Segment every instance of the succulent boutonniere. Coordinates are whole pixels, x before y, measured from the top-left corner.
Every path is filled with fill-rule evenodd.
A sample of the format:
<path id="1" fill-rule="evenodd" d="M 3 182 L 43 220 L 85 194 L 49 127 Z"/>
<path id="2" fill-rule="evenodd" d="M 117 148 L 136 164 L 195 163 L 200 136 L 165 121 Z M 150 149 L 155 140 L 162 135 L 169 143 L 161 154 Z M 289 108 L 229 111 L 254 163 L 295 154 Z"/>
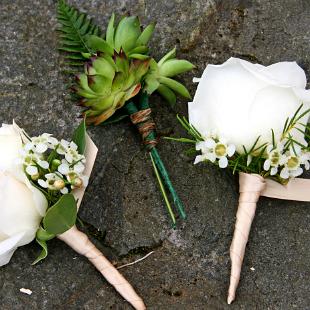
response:
<path id="1" fill-rule="evenodd" d="M 171 104 L 176 103 L 176 93 L 186 98 L 190 98 L 190 94 L 184 85 L 172 78 L 177 75 L 195 68 L 192 64 L 185 60 L 176 59 L 176 52 L 175 48 L 158 61 L 149 55 L 148 43 L 154 31 L 155 24 L 150 24 L 142 30 L 138 17 L 132 16 L 124 17 L 117 23 L 113 14 L 108 24 L 106 31 L 103 35 L 100 30 L 86 15 L 81 13 L 61 0 L 58 6 L 58 20 L 60 24 L 61 50 L 66 53 L 65 57 L 68 65 L 76 69 L 72 71 L 76 78 L 76 83 L 72 88 L 79 105 L 84 108 L 82 113 L 87 123 L 96 125 L 115 122 L 129 116 L 131 121 L 137 128 L 142 137 L 146 149 L 149 153 L 157 179 L 174 226 L 176 222 L 175 216 L 168 199 L 166 188 L 169 192 L 182 218 L 186 217 L 183 205 L 176 192 L 171 182 L 167 171 L 156 148 L 158 141 L 155 124 L 152 118 L 152 113 L 149 103 L 149 96 L 156 91 L 167 101 Z"/>

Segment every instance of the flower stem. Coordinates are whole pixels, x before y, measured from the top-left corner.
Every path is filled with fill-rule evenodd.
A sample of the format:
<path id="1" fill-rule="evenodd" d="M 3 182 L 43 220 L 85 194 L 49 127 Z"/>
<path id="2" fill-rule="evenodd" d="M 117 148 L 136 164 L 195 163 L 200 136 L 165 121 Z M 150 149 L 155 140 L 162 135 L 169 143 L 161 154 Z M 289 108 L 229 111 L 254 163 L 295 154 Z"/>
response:
<path id="1" fill-rule="evenodd" d="M 155 126 L 152 119 L 150 115 L 151 111 L 148 100 L 148 95 L 145 93 L 141 93 L 140 99 L 138 103 L 134 103 L 133 101 L 128 102 L 125 106 L 126 111 L 131 117 L 132 121 L 137 127 L 139 131 L 143 138 L 146 148 L 149 152 L 153 162 L 156 168 L 155 174 L 157 170 L 158 175 L 156 175 L 159 182 L 160 177 L 161 185 L 160 184 L 163 195 L 168 208 L 167 200 L 168 201 L 166 192 L 163 192 L 164 185 L 166 185 L 181 216 L 184 220 L 186 217 L 186 215 L 183 204 L 180 199 L 175 190 L 170 179 L 167 171 L 164 164 L 161 159 L 159 154 L 156 148 L 156 133 L 155 128 L 151 128 L 147 133 L 143 132 L 144 127 L 148 120 L 150 123 L 145 127 L 150 128 L 149 126 Z M 148 119 L 145 118 L 141 121 L 133 121 L 132 117 L 144 111 L 148 111 Z M 170 203 L 169 206 L 171 208 Z"/>
<path id="2" fill-rule="evenodd" d="M 176 226 L 176 220 L 173 212 L 169 201 L 165 190 L 160 176 L 157 168 L 153 157 L 151 152 L 149 153 L 150 155 L 151 161 L 153 166 L 156 177 L 161 191 L 166 204 L 167 209 L 171 218 L 173 224 L 173 228 L 177 227 Z"/>
<path id="3" fill-rule="evenodd" d="M 171 194 L 174 202 L 177 207 L 182 218 L 185 219 L 186 215 L 183 204 L 175 190 L 172 184 L 167 171 L 164 165 L 156 148 L 152 148 L 150 152 L 153 159 L 160 173 L 164 180 L 167 187 L 168 187 L 169 191 Z"/>

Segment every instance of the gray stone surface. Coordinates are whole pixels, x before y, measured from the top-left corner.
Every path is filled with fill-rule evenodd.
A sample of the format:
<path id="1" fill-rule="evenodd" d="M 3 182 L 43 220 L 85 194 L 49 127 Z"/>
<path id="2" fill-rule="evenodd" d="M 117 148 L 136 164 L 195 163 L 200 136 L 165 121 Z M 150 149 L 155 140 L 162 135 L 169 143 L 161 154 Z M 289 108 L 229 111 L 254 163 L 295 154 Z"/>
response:
<path id="1" fill-rule="evenodd" d="M 102 128 L 91 128 L 90 133 L 100 150 L 91 182 L 81 209 L 80 217 L 105 233 L 105 238 L 97 243 L 111 259 L 120 264 L 135 260 L 151 250 L 156 252 L 143 262 L 121 270 L 144 298 L 150 309 L 310 309 L 310 232 L 309 228 L 310 208 L 309 203 L 302 203 L 261 199 L 251 233 L 236 302 L 230 308 L 225 304 L 229 275 L 229 246 L 232 236 L 237 200 L 237 180 L 227 172 L 200 165 L 194 167 L 190 158 L 184 156 L 184 146 L 162 141 L 159 148 L 176 187 L 186 206 L 188 218 L 185 222 L 179 222 L 177 231 L 172 230 L 153 175 L 149 159 L 141 147 L 139 137 L 128 122 Z M 188 59 L 197 65 L 196 72 L 186 74 L 182 79 L 194 93 L 191 77 L 200 75 L 206 63 L 221 63 L 232 55 L 266 64 L 283 60 L 297 60 L 310 78 L 310 3 L 306 0 L 243 0 L 152 1 L 148 0 L 86 1 L 71 1 L 87 12 L 103 27 L 112 12 L 139 14 L 143 22 L 157 21 L 157 31 L 152 42 L 155 56 L 159 57 L 176 44 L 180 56 Z M 55 1 L 0 0 L 0 122 L 10 122 L 14 117 L 29 133 L 52 132 L 59 136 L 69 137 L 78 120 L 79 110 L 66 99 L 63 75 L 60 70 L 62 59 L 56 49 L 57 45 Z M 9 265 L 0 269 L 0 310 L 23 309 L 130 309 L 129 305 L 107 284 L 84 258 L 79 257 L 57 239 L 50 242 L 50 254 L 44 262 L 34 267 L 30 264 L 40 249 L 33 243 L 17 251 Z M 154 95 L 152 102 L 160 133 L 184 135 L 175 118 L 176 113 L 186 114 L 186 101 L 180 100 L 174 109 L 169 107 Z M 21 287 L 30 288 L 34 293 L 30 296 L 19 293 Z"/>

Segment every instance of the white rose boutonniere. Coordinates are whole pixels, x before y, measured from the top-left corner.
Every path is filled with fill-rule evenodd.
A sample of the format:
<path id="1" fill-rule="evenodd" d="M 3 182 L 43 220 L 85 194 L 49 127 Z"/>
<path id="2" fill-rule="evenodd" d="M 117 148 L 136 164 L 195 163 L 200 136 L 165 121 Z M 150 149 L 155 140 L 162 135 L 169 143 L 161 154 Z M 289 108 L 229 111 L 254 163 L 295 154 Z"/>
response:
<path id="1" fill-rule="evenodd" d="M 137 309 L 141 310 L 146 308 L 143 301 L 136 293 L 129 283 L 92 243 L 84 233 L 78 230 L 75 224 L 79 207 L 97 154 L 97 148 L 86 133 L 85 119 L 75 131 L 72 140 L 68 141 L 63 139 L 59 140 L 47 133 L 34 137 L 30 137 L 14 123 L 13 125 L 3 125 L 0 129 L 0 260 L 0 267 L 8 263 L 17 247 L 25 245 L 35 239 L 43 249 L 33 264 L 37 263 L 48 256 L 48 241 L 56 237 L 65 242 L 78 253 L 87 257 L 103 276 L 115 287 L 117 291 Z"/>
<path id="2" fill-rule="evenodd" d="M 234 174 L 239 172 L 240 196 L 234 235 L 230 251 L 231 261 L 231 277 L 227 300 L 229 304 L 235 299 L 235 294 L 239 281 L 242 263 L 251 226 L 256 210 L 256 203 L 260 196 L 264 196 L 283 199 L 310 201 L 308 190 L 310 181 L 302 179 L 294 179 L 310 168 L 310 148 L 308 144 L 310 127 L 308 123 L 310 112 L 310 90 L 305 89 L 307 81 L 303 69 L 294 62 L 280 62 L 266 67 L 259 64 L 254 64 L 241 59 L 231 58 L 221 65 L 207 65 L 200 79 L 196 79 L 199 84 L 193 101 L 188 104 L 189 121 L 185 118 L 177 117 L 192 138 L 167 138 L 181 142 L 194 144 L 198 153 L 195 159 L 195 164 L 202 162 L 214 164 L 220 168 L 230 168 Z"/>

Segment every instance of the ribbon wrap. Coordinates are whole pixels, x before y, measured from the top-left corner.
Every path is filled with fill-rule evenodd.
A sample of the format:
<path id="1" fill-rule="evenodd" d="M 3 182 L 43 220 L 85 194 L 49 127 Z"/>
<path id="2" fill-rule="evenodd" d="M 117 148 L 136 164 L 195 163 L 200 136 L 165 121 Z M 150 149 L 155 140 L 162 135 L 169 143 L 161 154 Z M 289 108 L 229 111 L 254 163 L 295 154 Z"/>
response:
<path id="1" fill-rule="evenodd" d="M 88 238 L 87 235 L 77 229 L 75 225 L 71 229 L 62 234 L 57 237 L 63 241 L 79 254 L 85 256 L 96 268 L 105 278 L 134 308 L 138 310 L 142 310 L 146 309 L 142 299 L 137 295 L 133 288 L 128 282 L 108 260 L 104 256 L 95 246 Z"/>
<path id="2" fill-rule="evenodd" d="M 155 123 L 152 118 L 151 113 L 152 113 L 151 108 L 145 108 L 147 109 L 140 110 L 130 115 L 130 118 L 133 124 L 136 125 L 142 137 L 143 141 L 143 143 L 146 147 L 148 151 L 151 151 L 156 146 L 158 142 L 158 138 L 156 137 L 156 133 L 155 131 L 156 127 Z"/>
<path id="3" fill-rule="evenodd" d="M 137 294 L 131 285 L 103 255 L 88 238 L 86 234 L 78 230 L 76 226 L 74 226 L 64 233 L 57 236 L 57 238 L 63 241 L 75 251 L 81 255 L 85 256 L 115 289 L 137 310 L 142 310 L 147 309 L 143 301 Z M 85 154 L 86 160 L 85 175 L 90 176 L 96 157 L 98 149 L 88 135 L 86 137 L 86 147 Z M 74 190 L 73 193 L 77 201 L 78 201 L 77 206 L 79 208 L 86 188 L 79 188 L 81 189 Z"/>
<path id="4" fill-rule="evenodd" d="M 238 209 L 237 211 L 235 229 L 233 238 L 230 249 L 231 267 L 230 286 L 229 286 L 227 303 L 230 304 L 235 298 L 235 293 L 239 282 L 242 264 L 245 252 L 246 245 L 248 241 L 250 230 L 255 214 L 257 202 L 260 196 L 261 192 L 265 189 L 266 185 L 264 178 L 258 175 L 241 173 L 239 176 L 239 192 L 240 192 Z"/>
<path id="5" fill-rule="evenodd" d="M 230 283 L 228 293 L 227 303 L 231 304 L 235 297 L 236 290 L 240 279 L 241 268 L 252 223 L 255 215 L 257 202 L 260 196 L 281 199 L 301 201 L 310 201 L 310 180 L 306 179 L 298 178 L 290 180 L 287 185 L 282 185 L 275 181 L 269 179 L 265 179 L 261 176 L 257 174 L 253 174 L 239 173 L 239 193 L 240 191 L 239 201 L 233 238 L 230 249 L 231 269 Z"/>

